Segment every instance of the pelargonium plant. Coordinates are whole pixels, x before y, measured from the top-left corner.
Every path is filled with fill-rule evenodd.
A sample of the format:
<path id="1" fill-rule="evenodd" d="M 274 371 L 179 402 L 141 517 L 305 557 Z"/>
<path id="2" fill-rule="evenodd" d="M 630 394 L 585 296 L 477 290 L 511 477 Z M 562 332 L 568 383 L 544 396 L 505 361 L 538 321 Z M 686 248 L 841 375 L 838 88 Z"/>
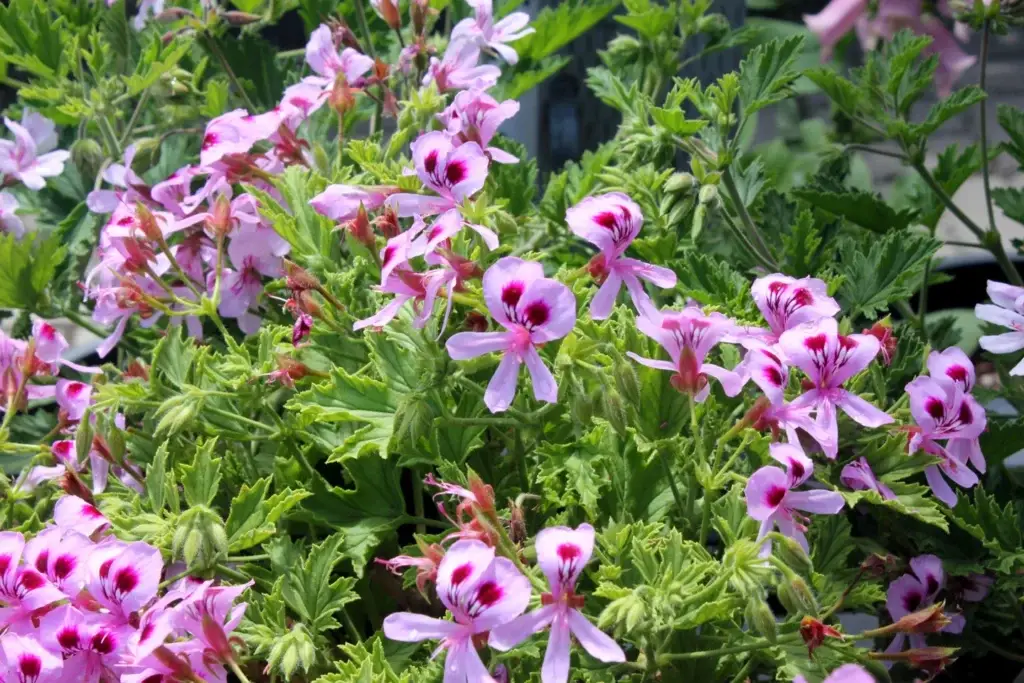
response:
<path id="1" fill-rule="evenodd" d="M 839 683 L 958 680 L 974 668 L 1009 681 L 1021 668 L 1024 515 L 1014 454 L 1024 435 L 1024 282 L 995 216 L 1024 221 L 1024 187 L 991 188 L 987 163 L 1002 154 L 1024 167 L 1024 112 L 999 107 L 1000 144 L 989 126 L 985 84 L 989 42 L 1022 20 L 1010 1 L 936 4 L 831 0 L 801 26 L 730 25 L 707 1 L 568 1 L 530 15 L 514 0 L 288 0 L 11 3 L 0 8 L 1 83 L 18 88 L 0 142 L 0 521 L 0 682 L 261 683 L 762 680 Z M 612 13 L 624 33 L 607 44 L 586 85 L 620 123 L 614 137 L 558 169 L 540 169 L 533 150 L 508 136 L 513 122 L 537 115 L 527 95 L 571 61 L 558 51 Z M 752 143 L 756 121 L 792 106 L 811 87 L 826 95 L 834 111 L 813 151 Z M 940 218 L 961 223 L 991 268 L 985 292 L 940 270 Z M 933 151 L 928 142 L 942 125 L 976 108 L 978 144 Z M 678 77 L 684 66 L 728 47 L 744 52 L 737 70 L 706 81 Z M 884 198 L 856 171 L 871 154 L 897 160 L 908 173 Z M 974 173 L 983 176 L 984 212 L 966 212 L 952 197 Z M 854 33 L 864 57 L 854 70 L 822 64 Z M 946 311 L 939 287 L 950 279 L 973 297 L 974 310 Z M 981 82 L 954 89 L 977 63 Z"/>

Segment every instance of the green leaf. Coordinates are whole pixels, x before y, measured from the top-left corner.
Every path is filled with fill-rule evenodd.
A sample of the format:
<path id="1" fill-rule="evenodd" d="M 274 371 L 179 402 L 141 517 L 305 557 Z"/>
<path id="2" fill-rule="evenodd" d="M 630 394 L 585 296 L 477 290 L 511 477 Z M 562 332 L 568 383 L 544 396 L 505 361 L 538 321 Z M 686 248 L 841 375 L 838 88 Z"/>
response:
<path id="1" fill-rule="evenodd" d="M 958 145 L 954 144 L 947 147 L 938 157 L 936 166 L 931 172 L 935 179 L 949 196 L 954 196 L 965 181 L 981 169 L 982 157 L 979 145 L 969 145 L 961 152 Z M 945 205 L 928 185 L 915 174 L 910 182 L 914 183 L 908 193 L 909 204 L 919 212 L 917 222 L 932 230 L 937 226 L 938 222 L 947 209 Z"/>
<path id="2" fill-rule="evenodd" d="M 797 188 L 792 191 L 793 195 L 829 213 L 843 218 L 859 226 L 875 232 L 903 231 L 915 220 L 915 212 L 908 210 L 895 211 L 879 194 L 873 194 L 860 190 L 852 189 L 840 192 L 828 191 L 812 188 Z"/>
<path id="3" fill-rule="evenodd" d="M 996 558 L 995 565 L 998 571 L 1009 574 L 1024 568 L 1024 555 L 1021 551 L 1022 542 L 1021 521 L 1021 505 L 1019 501 L 1011 501 L 1000 507 L 999 502 L 981 487 L 976 487 L 973 491 L 973 501 L 966 495 L 960 496 L 957 505 L 947 513 L 953 522 L 982 543 Z"/>
<path id="4" fill-rule="evenodd" d="M 873 319 L 886 310 L 889 304 L 895 301 L 909 298 L 915 293 L 920 285 L 925 265 L 938 249 L 941 243 L 924 235 L 902 232 L 890 232 L 880 237 L 872 235 L 870 245 L 850 239 L 843 240 L 838 246 L 839 258 L 838 270 L 845 277 L 837 293 L 844 309 L 851 316 L 861 315 Z"/>
<path id="5" fill-rule="evenodd" d="M 1024 112 L 1020 108 L 1004 104 L 1000 104 L 997 109 L 997 116 L 999 123 L 1010 139 L 1001 145 L 1017 162 L 1024 169 Z"/>
<path id="6" fill-rule="evenodd" d="M 183 465 L 181 468 L 183 472 L 182 481 L 183 489 L 186 500 L 190 506 L 210 505 L 216 497 L 222 476 L 221 472 L 222 458 L 212 458 L 212 453 L 217 444 L 217 439 L 213 438 L 197 446 L 192 465 Z"/>
<path id="7" fill-rule="evenodd" d="M 784 39 L 778 39 L 756 46 L 740 64 L 740 97 L 743 107 L 743 116 L 749 116 L 759 110 L 788 97 L 793 82 L 801 75 L 794 67 L 794 63 L 802 50 L 804 39 L 803 35 L 795 35 Z"/>
<path id="8" fill-rule="evenodd" d="M 399 678 L 387 660 L 384 649 L 382 639 L 376 638 L 368 650 L 366 643 L 345 643 L 340 646 L 347 657 L 336 662 L 338 673 L 329 674 L 316 680 L 314 683 L 405 683 L 406 677 Z"/>
<path id="9" fill-rule="evenodd" d="M 181 389 L 188 381 L 190 369 L 196 352 L 194 342 L 183 336 L 181 326 L 172 326 L 154 348 L 152 362 L 153 374 L 155 378 L 154 385 L 159 387 L 161 382 L 166 382 L 169 387 L 175 389 Z"/>
<path id="10" fill-rule="evenodd" d="M 530 25 L 535 31 L 512 44 L 523 61 L 536 62 L 553 54 L 579 36 L 585 33 L 619 5 L 619 0 L 570 0 L 553 7 L 546 7 L 531 19 Z"/>
<path id="11" fill-rule="evenodd" d="M 335 451 L 330 457 L 330 461 L 338 461 L 350 455 L 358 455 L 374 450 L 384 460 L 388 454 L 388 445 L 393 435 L 395 417 L 400 401 L 400 395 L 386 383 L 363 377 L 354 376 L 339 368 L 335 368 L 329 380 L 295 396 L 287 405 L 288 409 L 298 412 L 299 424 L 307 426 L 315 423 L 330 422 L 349 424 L 354 430 Z"/>
<path id="12" fill-rule="evenodd" d="M 13 233 L 1 233 L 0 238 L 0 308 L 34 310 L 39 298 L 51 282 L 58 267 L 64 259 L 66 250 L 56 235 L 42 240 L 34 240 L 31 234 L 19 240 Z"/>
<path id="13" fill-rule="evenodd" d="M 340 460 L 352 485 L 348 488 L 329 485 L 322 477 L 315 477 L 309 485 L 313 495 L 303 503 L 303 507 L 327 525 L 337 528 L 347 528 L 359 525 L 364 529 L 370 528 L 377 529 L 388 528 L 397 523 L 406 515 L 405 502 L 400 483 L 401 470 L 395 466 L 395 461 L 369 455 L 359 456 L 346 456 Z"/>
<path id="14" fill-rule="evenodd" d="M 311 548 L 305 560 L 287 576 L 282 592 L 285 601 L 316 636 L 340 626 L 334 615 L 346 605 L 359 599 L 354 587 L 356 581 L 355 577 L 341 577 L 331 581 L 334 569 L 343 558 L 340 550 L 344 540 L 344 533 L 337 533 Z"/>
<path id="15" fill-rule="evenodd" d="M 165 440 L 157 449 L 153 460 L 146 470 L 146 492 L 153 512 L 158 513 L 164 508 L 164 497 L 166 492 L 168 445 Z"/>
<path id="16" fill-rule="evenodd" d="M 896 34 L 886 46 L 884 53 L 885 63 L 888 72 L 884 86 L 887 92 L 893 99 L 899 113 L 905 116 L 909 113 L 911 107 L 932 84 L 933 75 L 939 61 L 934 56 L 919 62 L 919 57 L 932 41 L 931 37 L 926 35 L 916 35 L 908 30 L 902 30 Z"/>
<path id="17" fill-rule="evenodd" d="M 682 110 L 676 109 L 671 110 L 653 106 L 650 110 L 651 117 L 657 124 L 671 133 L 685 137 L 693 135 L 702 129 L 708 124 L 707 120 L 690 120 L 686 118 L 685 114 Z"/>
<path id="18" fill-rule="evenodd" d="M 924 122 L 910 127 L 913 134 L 923 137 L 929 137 L 944 124 L 986 98 L 985 91 L 976 86 L 969 86 L 953 92 L 950 96 L 941 99 L 931 106 Z"/>
<path id="19" fill-rule="evenodd" d="M 271 109 L 277 105 L 285 86 L 285 74 L 281 66 L 282 62 L 276 58 L 277 51 L 274 46 L 251 32 L 244 32 L 239 35 L 228 34 L 220 38 L 209 38 L 216 41 L 217 46 L 238 79 L 242 81 L 246 91 L 253 103 L 265 110 Z M 211 54 L 211 58 L 216 58 L 216 54 Z"/>
<path id="20" fill-rule="evenodd" d="M 1024 190 L 1016 188 L 993 188 L 991 193 L 993 201 L 1004 212 L 1006 216 L 1020 223 L 1024 223 Z"/>
<path id="21" fill-rule="evenodd" d="M 297 491 L 286 489 L 267 498 L 267 493 L 271 480 L 269 477 L 258 480 L 251 487 L 244 484 L 239 492 L 232 501 L 226 527 L 230 552 L 236 552 L 261 544 L 276 532 L 276 523 L 287 511 L 312 494 L 304 490 Z"/>
<path id="22" fill-rule="evenodd" d="M 851 116 L 856 116 L 860 111 L 864 98 L 863 91 L 856 84 L 840 75 L 830 67 L 817 67 L 805 70 L 804 75 L 821 89 L 835 105 L 839 110 Z"/>

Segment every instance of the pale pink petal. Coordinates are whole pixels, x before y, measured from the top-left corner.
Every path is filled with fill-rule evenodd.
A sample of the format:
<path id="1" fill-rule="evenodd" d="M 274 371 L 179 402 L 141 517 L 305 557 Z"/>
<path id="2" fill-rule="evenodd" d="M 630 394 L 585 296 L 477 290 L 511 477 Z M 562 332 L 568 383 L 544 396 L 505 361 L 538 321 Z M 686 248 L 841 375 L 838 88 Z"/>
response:
<path id="1" fill-rule="evenodd" d="M 842 495 L 838 492 L 814 489 L 805 491 L 792 491 L 787 494 L 785 501 L 786 506 L 807 512 L 821 514 L 836 514 L 844 507 L 845 501 Z"/>
<path id="2" fill-rule="evenodd" d="M 874 428 L 894 422 L 894 418 L 872 404 L 856 395 L 849 392 L 843 392 L 837 403 L 850 418 L 862 425 L 870 428 Z"/>
<path id="3" fill-rule="evenodd" d="M 534 395 L 537 400 L 556 404 L 558 397 L 558 388 L 554 376 L 545 364 L 535 348 L 531 346 L 523 354 L 523 358 L 532 379 Z"/>
<path id="4" fill-rule="evenodd" d="M 957 495 L 942 476 L 941 471 L 938 466 L 930 466 L 925 471 L 926 480 L 931 488 L 934 495 L 940 500 L 950 507 L 955 507 L 957 500 Z"/>
<path id="5" fill-rule="evenodd" d="M 499 625 L 490 631 L 488 643 L 492 648 L 503 652 L 512 649 L 536 633 L 547 627 L 551 622 L 556 612 L 556 605 L 547 605 L 525 614 L 507 623 Z"/>
<path id="6" fill-rule="evenodd" d="M 446 344 L 447 351 L 453 360 L 467 360 L 488 353 L 507 350 L 509 343 L 508 332 L 460 332 L 449 338 Z"/>
<path id="7" fill-rule="evenodd" d="M 663 370 L 676 373 L 677 369 L 676 367 L 671 361 L 652 359 L 640 356 L 633 352 L 627 352 L 627 356 L 643 365 L 654 369 Z"/>
<path id="8" fill-rule="evenodd" d="M 996 335 L 987 335 L 980 337 L 979 342 L 981 348 L 992 353 L 999 354 L 1014 353 L 1024 348 L 1024 332 L 1018 332 L 1008 332 Z"/>
<path id="9" fill-rule="evenodd" d="M 392 640 L 403 642 L 419 642 L 425 640 L 443 639 L 451 635 L 462 627 L 455 623 L 423 615 L 406 612 L 389 614 L 384 620 L 382 628 L 385 636 Z"/>
<path id="10" fill-rule="evenodd" d="M 620 646 L 609 636 L 595 626 L 582 614 L 576 610 L 570 610 L 568 616 L 570 629 L 578 642 L 591 656 L 600 661 L 607 663 L 617 663 L 626 661 L 625 654 Z"/>
<path id="11" fill-rule="evenodd" d="M 803 19 L 808 28 L 816 34 L 821 44 L 822 57 L 826 59 L 830 58 L 835 44 L 847 33 L 852 29 L 857 21 L 868 9 L 868 0 L 831 0 L 827 6 L 819 13 L 812 15 L 804 15 Z"/>
<path id="12" fill-rule="evenodd" d="M 612 272 L 607 277 L 592 300 L 590 310 L 591 317 L 595 320 L 603 320 L 608 318 L 612 311 L 618 294 L 622 286 L 622 280 L 616 272 Z"/>
<path id="13" fill-rule="evenodd" d="M 556 614 L 550 630 L 548 644 L 541 670 L 541 677 L 542 683 L 567 683 L 570 669 L 570 646 L 571 642 L 569 621 L 566 612 Z"/>
<path id="14" fill-rule="evenodd" d="M 813 472 L 813 462 L 796 443 L 772 443 L 769 447 L 769 453 L 772 458 L 785 466 L 790 479 L 790 486 L 795 487 L 808 479 Z"/>
<path id="15" fill-rule="evenodd" d="M 486 389 L 484 399 L 486 405 L 492 413 L 502 412 L 508 409 L 515 397 L 519 369 L 521 362 L 517 355 L 512 353 L 506 353 L 500 362 Z"/>
<path id="16" fill-rule="evenodd" d="M 772 466 L 767 466 L 759 469 L 750 476 L 745 487 L 745 497 L 749 516 L 758 521 L 765 521 L 777 511 L 789 494 L 789 477 L 783 470 Z"/>
<path id="17" fill-rule="evenodd" d="M 595 533 L 591 525 L 585 523 L 574 529 L 563 526 L 546 528 L 538 533 L 535 542 L 537 562 L 547 578 L 554 594 L 558 596 L 573 589 L 583 570 L 593 553 Z"/>
<path id="18" fill-rule="evenodd" d="M 937 556 L 928 554 L 915 557 L 910 560 L 910 566 L 912 571 L 917 577 L 925 588 L 929 600 L 933 600 L 945 584 L 945 575 L 942 562 Z"/>

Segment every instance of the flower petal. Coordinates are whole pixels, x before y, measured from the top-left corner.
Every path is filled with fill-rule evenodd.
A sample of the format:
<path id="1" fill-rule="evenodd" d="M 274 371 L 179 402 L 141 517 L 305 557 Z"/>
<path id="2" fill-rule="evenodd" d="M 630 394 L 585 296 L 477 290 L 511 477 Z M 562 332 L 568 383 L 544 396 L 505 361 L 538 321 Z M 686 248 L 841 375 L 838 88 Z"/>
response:
<path id="1" fill-rule="evenodd" d="M 458 624 L 424 615 L 407 612 L 388 614 L 383 623 L 383 633 L 389 639 L 401 642 L 417 642 L 425 640 L 437 640 L 446 638 L 461 628 Z"/>
<path id="2" fill-rule="evenodd" d="M 509 408 L 514 399 L 516 392 L 519 369 L 521 362 L 517 355 L 510 353 L 506 353 L 500 362 L 486 389 L 484 399 L 487 406 L 492 413 L 503 412 Z"/>
<path id="3" fill-rule="evenodd" d="M 626 658 L 622 648 L 609 636 L 595 626 L 582 614 L 576 610 L 570 610 L 568 616 L 570 629 L 581 646 L 593 657 L 603 662 L 610 663 L 624 662 Z"/>
<path id="4" fill-rule="evenodd" d="M 547 605 L 525 614 L 507 623 L 498 626 L 490 631 L 488 643 L 491 647 L 500 651 L 507 651 L 515 647 L 536 633 L 547 627 L 551 622 L 556 610 L 556 605 Z"/>

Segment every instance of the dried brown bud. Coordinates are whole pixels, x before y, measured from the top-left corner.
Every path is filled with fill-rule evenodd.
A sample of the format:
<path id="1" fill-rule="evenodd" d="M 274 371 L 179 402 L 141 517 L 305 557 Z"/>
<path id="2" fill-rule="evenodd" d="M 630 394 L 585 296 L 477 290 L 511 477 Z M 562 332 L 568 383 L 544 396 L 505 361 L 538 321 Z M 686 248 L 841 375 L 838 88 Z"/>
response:
<path id="1" fill-rule="evenodd" d="M 186 18 L 195 18 L 195 14 L 186 8 L 178 7 L 172 7 L 166 9 L 155 15 L 154 19 L 159 22 L 164 23 L 169 23 Z"/>
<path id="2" fill-rule="evenodd" d="M 957 648 L 937 647 L 926 647 L 922 648 L 914 648 L 900 652 L 891 653 L 883 652 L 872 652 L 868 654 L 872 659 L 890 662 L 902 662 L 907 663 L 911 666 L 927 671 L 934 674 L 940 672 L 951 662 L 953 657 L 958 652 Z"/>
<path id="3" fill-rule="evenodd" d="M 298 265 L 291 261 L 285 260 L 286 284 L 293 292 L 297 292 L 309 290 L 315 290 L 319 288 L 320 284 L 316 277 Z"/>
<path id="4" fill-rule="evenodd" d="M 895 622 L 882 628 L 872 630 L 864 634 L 873 637 L 891 635 L 897 633 L 922 634 L 939 632 L 953 621 L 944 612 L 944 603 L 940 602 L 906 615 Z"/>
<path id="5" fill-rule="evenodd" d="M 262 18 L 258 15 L 245 12 L 232 10 L 223 12 L 220 15 L 226 22 L 233 26 L 243 26 L 257 22 Z"/>

